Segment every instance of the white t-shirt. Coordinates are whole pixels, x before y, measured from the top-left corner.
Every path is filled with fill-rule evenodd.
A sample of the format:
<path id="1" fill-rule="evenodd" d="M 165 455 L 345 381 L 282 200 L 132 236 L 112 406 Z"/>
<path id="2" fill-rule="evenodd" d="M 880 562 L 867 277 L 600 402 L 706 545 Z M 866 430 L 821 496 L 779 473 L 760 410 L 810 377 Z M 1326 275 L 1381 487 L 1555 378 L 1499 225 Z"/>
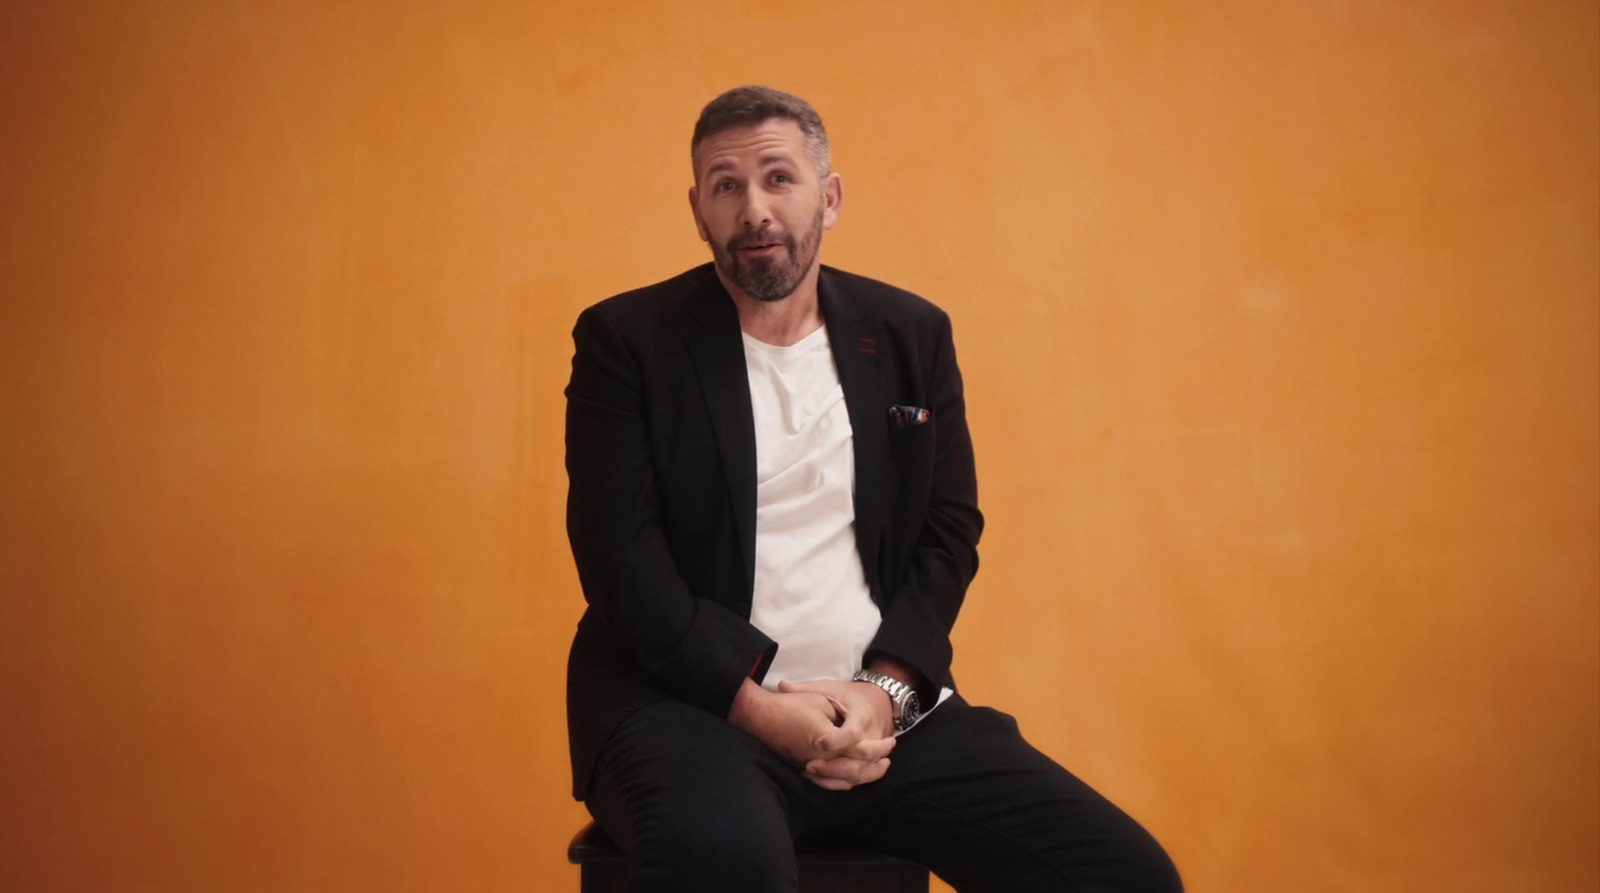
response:
<path id="1" fill-rule="evenodd" d="M 855 537 L 853 432 L 825 326 L 789 346 L 775 346 L 743 334 L 756 439 L 757 501 L 754 588 L 750 621 L 780 646 L 762 684 L 775 692 L 779 682 L 850 678 L 862 665 L 862 657 L 881 624 L 881 614 L 870 595 Z M 944 688 L 933 705 L 924 705 L 924 716 L 952 693 Z"/>
<path id="2" fill-rule="evenodd" d="M 882 618 L 871 598 L 855 541 L 853 433 L 825 327 L 821 327 L 792 346 L 774 346 L 744 335 L 756 441 L 757 499 L 754 591 L 750 622 L 780 645 L 762 685 L 775 691 L 780 680 L 847 679 L 857 670 Z"/>

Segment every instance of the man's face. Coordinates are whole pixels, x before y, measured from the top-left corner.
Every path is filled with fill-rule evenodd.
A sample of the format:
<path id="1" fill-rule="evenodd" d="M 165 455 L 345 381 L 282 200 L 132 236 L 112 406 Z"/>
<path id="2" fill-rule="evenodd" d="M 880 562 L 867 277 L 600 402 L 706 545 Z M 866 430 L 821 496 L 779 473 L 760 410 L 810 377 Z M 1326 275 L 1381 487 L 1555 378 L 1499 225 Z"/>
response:
<path id="1" fill-rule="evenodd" d="M 838 174 L 820 177 L 805 152 L 804 137 L 797 123 L 787 119 L 771 119 L 758 125 L 731 129 L 708 136 L 700 143 L 697 181 L 689 196 L 700 237 L 710 243 L 718 270 L 751 297 L 764 301 L 777 301 L 790 295 L 816 264 L 823 230 L 835 224 L 842 195 Z"/>

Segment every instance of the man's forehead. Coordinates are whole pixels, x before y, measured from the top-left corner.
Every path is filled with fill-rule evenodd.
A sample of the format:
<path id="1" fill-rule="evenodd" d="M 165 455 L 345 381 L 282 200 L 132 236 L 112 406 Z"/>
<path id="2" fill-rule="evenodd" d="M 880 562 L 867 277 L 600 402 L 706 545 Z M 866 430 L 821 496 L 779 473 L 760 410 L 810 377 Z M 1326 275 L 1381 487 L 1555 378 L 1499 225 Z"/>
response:
<path id="1" fill-rule="evenodd" d="M 701 143 L 699 153 L 707 172 L 733 166 L 753 160 L 757 165 L 794 160 L 804 153 L 804 136 L 796 123 L 787 119 L 770 119 L 757 125 L 729 128 L 706 137 Z"/>

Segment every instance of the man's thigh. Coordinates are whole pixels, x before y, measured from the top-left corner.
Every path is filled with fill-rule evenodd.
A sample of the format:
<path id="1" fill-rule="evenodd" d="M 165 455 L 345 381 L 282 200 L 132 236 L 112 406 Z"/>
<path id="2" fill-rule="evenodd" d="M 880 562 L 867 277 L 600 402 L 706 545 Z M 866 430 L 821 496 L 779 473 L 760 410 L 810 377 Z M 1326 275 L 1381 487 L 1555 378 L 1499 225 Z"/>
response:
<path id="1" fill-rule="evenodd" d="M 1023 739 L 1012 717 L 989 708 L 971 707 L 955 696 L 900 738 L 891 757 L 891 769 L 881 781 L 855 789 L 846 796 L 854 801 L 840 830 L 870 838 L 887 851 L 925 864 L 960 891 L 1117 891 L 1121 893 L 1173 893 L 1182 889 L 1176 872 L 1161 846 L 1132 818 Z"/>
<path id="2" fill-rule="evenodd" d="M 722 719 L 684 702 L 668 699 L 646 706 L 622 722 L 602 749 L 586 803 L 592 815 L 628 856 L 635 890 L 709 890 L 794 891 L 797 886 L 790 804 L 805 779 L 757 740 Z"/>

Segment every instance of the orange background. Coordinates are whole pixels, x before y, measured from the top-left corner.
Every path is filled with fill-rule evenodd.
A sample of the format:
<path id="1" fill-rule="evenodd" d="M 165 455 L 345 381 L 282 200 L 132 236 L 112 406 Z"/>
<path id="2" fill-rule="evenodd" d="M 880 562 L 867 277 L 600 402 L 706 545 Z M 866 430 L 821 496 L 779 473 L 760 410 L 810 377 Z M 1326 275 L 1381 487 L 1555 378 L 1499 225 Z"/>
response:
<path id="1" fill-rule="evenodd" d="M 969 697 L 1013 711 L 1036 743 L 1121 802 L 1165 841 L 1194 891 L 1594 891 L 1600 880 L 1600 12 L 1581 2 L 686 4 L 32 2 L 0 10 L 0 431 L 0 887 L 9 890 L 575 890 L 562 848 L 585 814 L 566 797 L 564 652 L 581 604 L 563 533 L 562 397 L 576 312 L 610 293 L 667 277 L 706 258 L 686 208 L 688 131 L 701 104 L 728 85 L 763 81 L 807 95 L 827 117 L 847 202 L 824 259 L 919 291 L 951 311 L 966 375 L 988 527 L 981 571 L 956 634 L 956 670 Z"/>

